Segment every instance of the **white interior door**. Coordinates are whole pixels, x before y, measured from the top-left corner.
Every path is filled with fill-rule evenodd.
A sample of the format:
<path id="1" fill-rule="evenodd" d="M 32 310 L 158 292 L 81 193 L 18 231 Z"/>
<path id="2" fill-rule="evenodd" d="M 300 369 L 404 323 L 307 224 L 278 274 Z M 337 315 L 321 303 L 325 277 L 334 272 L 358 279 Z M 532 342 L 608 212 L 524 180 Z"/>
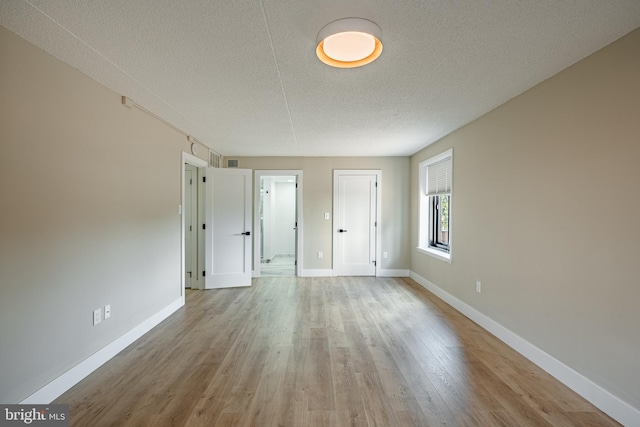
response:
<path id="1" fill-rule="evenodd" d="M 185 251 L 185 287 L 189 288 L 193 288 L 197 287 L 198 270 L 198 251 L 197 208 L 197 189 L 198 185 L 197 178 L 197 168 L 193 165 L 189 164 L 185 164 L 184 197 L 184 213 L 185 241 L 184 245 Z"/>
<path id="2" fill-rule="evenodd" d="M 251 227 L 251 170 L 230 168 L 207 168 L 206 174 L 205 237 L 205 289 L 246 286 L 251 286 L 251 250 L 252 246 Z"/>
<path id="3" fill-rule="evenodd" d="M 377 186 L 380 171 L 334 171 L 334 245 L 333 266 L 335 275 L 344 276 L 376 276 L 377 206 L 378 195 Z"/>
<path id="4" fill-rule="evenodd" d="M 181 247 L 182 275 L 183 279 L 187 278 L 186 271 L 192 271 L 191 288 L 204 289 L 204 279 L 201 272 L 205 270 L 204 245 L 204 231 L 201 226 L 204 221 L 204 198 L 205 194 L 203 185 L 198 185 L 196 195 L 197 201 L 193 201 L 194 194 L 186 195 L 190 191 L 187 182 L 187 170 L 191 170 L 191 177 L 194 186 L 201 181 L 205 173 L 207 162 L 186 152 L 182 152 L 182 166 L 181 170 L 182 180 L 181 205 L 179 209 L 181 213 Z M 189 270 L 194 268 L 189 260 L 187 262 L 187 257 L 193 255 L 193 247 L 191 247 L 191 254 L 187 256 L 187 225 L 189 221 L 196 221 L 192 226 L 192 230 L 198 230 L 194 234 L 192 241 L 197 240 L 195 258 L 196 263 L 195 270 Z M 191 207 L 197 205 L 197 211 L 194 220 L 192 211 L 191 215 L 187 214 L 188 198 L 192 198 Z M 185 297 L 184 287 L 187 287 L 187 280 L 181 281 L 181 297 Z M 191 165 L 195 166 L 196 170 L 186 167 Z"/>

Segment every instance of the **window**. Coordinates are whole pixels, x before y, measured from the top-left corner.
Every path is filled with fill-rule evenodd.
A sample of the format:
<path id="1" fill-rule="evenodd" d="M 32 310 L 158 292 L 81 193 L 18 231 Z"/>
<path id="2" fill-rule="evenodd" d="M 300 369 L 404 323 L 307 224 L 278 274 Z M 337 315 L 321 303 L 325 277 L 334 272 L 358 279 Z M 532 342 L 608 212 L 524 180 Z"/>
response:
<path id="1" fill-rule="evenodd" d="M 430 221 L 431 228 L 430 231 L 429 245 L 448 252 L 449 248 L 448 226 L 449 220 L 449 205 L 450 195 L 437 195 L 430 197 L 431 210 L 430 217 L 434 219 Z"/>
<path id="2" fill-rule="evenodd" d="M 450 262 L 451 258 L 451 243 L 452 181 L 452 161 L 453 153 L 452 148 L 419 164 L 420 193 L 420 219 L 419 228 L 420 232 L 418 249 L 428 254 Z"/>

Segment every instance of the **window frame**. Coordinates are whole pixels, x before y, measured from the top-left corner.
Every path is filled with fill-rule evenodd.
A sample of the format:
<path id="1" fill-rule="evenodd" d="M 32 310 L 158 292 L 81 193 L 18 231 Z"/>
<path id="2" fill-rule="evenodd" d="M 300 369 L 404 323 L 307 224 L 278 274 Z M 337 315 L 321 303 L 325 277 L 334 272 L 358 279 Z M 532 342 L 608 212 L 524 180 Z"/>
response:
<path id="1" fill-rule="evenodd" d="M 449 198 L 448 203 L 450 203 L 450 192 L 449 194 L 445 194 L 433 196 L 429 196 L 430 211 L 429 213 L 430 217 L 429 222 L 430 229 L 429 242 L 429 247 L 439 249 L 449 253 L 450 249 L 450 243 L 447 237 L 448 242 L 442 242 L 439 236 L 442 229 L 442 212 L 441 214 L 442 206 L 442 198 L 446 197 Z"/>
<path id="2" fill-rule="evenodd" d="M 453 176 L 451 180 L 450 191 L 447 193 L 429 196 L 427 187 L 428 183 L 427 179 L 429 166 L 433 165 L 449 158 L 451 159 L 451 171 L 453 174 L 453 149 L 451 148 L 437 155 L 427 159 L 419 163 L 419 222 L 418 251 L 449 263 L 452 261 L 452 222 Z M 440 228 L 441 220 L 439 213 L 440 206 L 438 206 L 440 199 L 444 195 L 449 195 L 448 206 L 448 245 L 440 241 L 438 237 L 438 229 Z"/>

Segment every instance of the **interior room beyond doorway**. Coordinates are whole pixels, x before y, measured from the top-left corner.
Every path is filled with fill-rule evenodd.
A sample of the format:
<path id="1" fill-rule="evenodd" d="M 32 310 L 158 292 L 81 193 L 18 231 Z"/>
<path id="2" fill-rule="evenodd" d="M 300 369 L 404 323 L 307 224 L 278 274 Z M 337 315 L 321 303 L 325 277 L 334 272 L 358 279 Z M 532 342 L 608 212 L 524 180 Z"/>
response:
<path id="1" fill-rule="evenodd" d="M 297 226 L 296 211 L 296 176 L 292 175 L 282 176 L 260 176 L 260 274 L 268 276 L 296 276 L 296 230 Z"/>

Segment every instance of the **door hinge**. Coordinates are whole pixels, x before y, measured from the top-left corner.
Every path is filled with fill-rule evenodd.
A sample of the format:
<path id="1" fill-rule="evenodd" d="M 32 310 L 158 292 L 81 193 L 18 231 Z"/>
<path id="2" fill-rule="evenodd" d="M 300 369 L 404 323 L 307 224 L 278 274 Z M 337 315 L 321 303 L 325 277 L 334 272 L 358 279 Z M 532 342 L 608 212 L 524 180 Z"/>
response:
<path id="1" fill-rule="evenodd" d="M 377 221 L 374 222 L 374 227 L 377 227 Z"/>
<path id="2" fill-rule="evenodd" d="M 193 181 L 191 178 L 190 180 L 190 185 L 194 184 L 193 183 Z"/>
<path id="3" fill-rule="evenodd" d="M 298 186 L 298 183 L 295 183 L 295 187 L 297 190 Z"/>
<path id="4" fill-rule="evenodd" d="M 192 278 L 192 272 L 190 271 L 186 273 L 190 274 L 189 275 L 189 278 Z"/>
<path id="5" fill-rule="evenodd" d="M 206 228 L 206 224 L 202 224 L 202 229 L 205 230 Z"/>
<path id="6" fill-rule="evenodd" d="M 374 259 L 373 264 L 375 266 L 376 266 L 376 262 Z"/>
<path id="7" fill-rule="evenodd" d="M 294 261 L 294 265 L 297 266 L 297 261 L 298 260 Z"/>
<path id="8" fill-rule="evenodd" d="M 206 183 L 206 176 L 202 177 L 202 182 L 205 183 Z"/>
<path id="9" fill-rule="evenodd" d="M 202 276 L 205 277 L 206 275 L 206 273 L 203 269 Z"/>
<path id="10" fill-rule="evenodd" d="M 378 183 L 376 180 L 375 185 L 376 189 L 378 187 Z"/>
<path id="11" fill-rule="evenodd" d="M 190 224 L 189 229 L 190 233 L 192 231 L 192 227 Z"/>

